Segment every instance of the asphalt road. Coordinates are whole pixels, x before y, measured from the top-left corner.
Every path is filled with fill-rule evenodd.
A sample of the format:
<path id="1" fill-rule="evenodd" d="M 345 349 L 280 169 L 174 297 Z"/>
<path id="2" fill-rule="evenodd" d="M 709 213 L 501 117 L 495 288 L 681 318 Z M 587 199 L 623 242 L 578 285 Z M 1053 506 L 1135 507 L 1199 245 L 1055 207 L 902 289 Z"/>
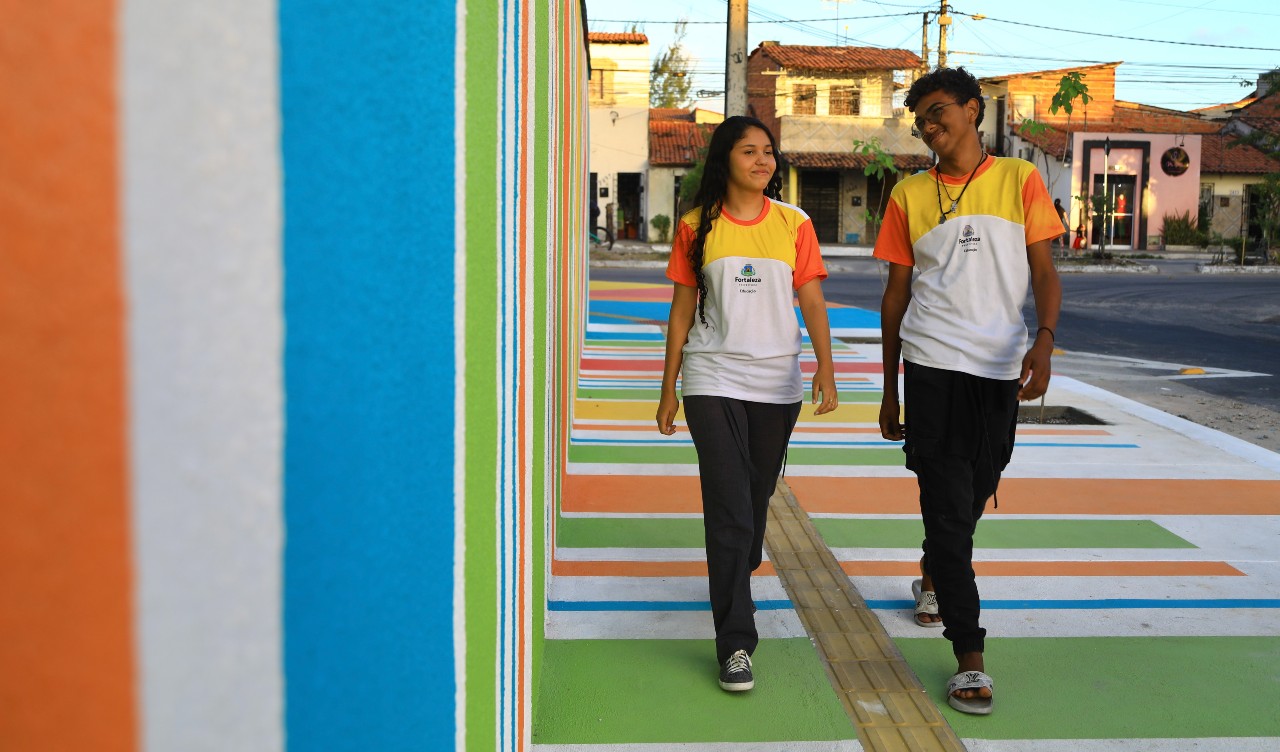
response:
<path id="1" fill-rule="evenodd" d="M 1056 343 L 1066 352 L 1055 358 L 1054 370 L 1280 451 L 1280 275 L 1194 274 L 1194 261 L 1153 261 L 1160 273 L 1062 274 L 1063 305 Z M 878 310 L 883 282 L 878 263 L 870 259 L 831 259 L 832 275 L 824 284 L 824 295 L 834 302 Z M 666 282 L 661 269 L 592 268 L 593 279 Z M 1208 377 L 1179 375 L 1180 367 L 1211 369 Z M 1214 376 L 1212 369 L 1260 374 L 1251 376 Z M 1029 299 L 1023 312 L 1034 327 L 1034 307 Z"/>

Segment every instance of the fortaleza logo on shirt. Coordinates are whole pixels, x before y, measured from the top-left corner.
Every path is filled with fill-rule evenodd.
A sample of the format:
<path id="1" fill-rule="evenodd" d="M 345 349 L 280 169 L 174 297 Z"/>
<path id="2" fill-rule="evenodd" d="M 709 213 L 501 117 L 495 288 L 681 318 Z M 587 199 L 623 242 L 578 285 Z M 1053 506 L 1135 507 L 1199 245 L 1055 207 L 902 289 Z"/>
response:
<path id="1" fill-rule="evenodd" d="M 978 250 L 982 240 L 971 225 L 966 224 L 963 229 L 958 244 L 963 252 L 972 252 Z"/>
<path id="2" fill-rule="evenodd" d="M 735 276 L 735 282 L 740 283 L 757 283 L 761 282 L 761 278 L 756 275 L 756 271 L 752 263 L 745 263 L 740 270 L 740 276 Z"/>

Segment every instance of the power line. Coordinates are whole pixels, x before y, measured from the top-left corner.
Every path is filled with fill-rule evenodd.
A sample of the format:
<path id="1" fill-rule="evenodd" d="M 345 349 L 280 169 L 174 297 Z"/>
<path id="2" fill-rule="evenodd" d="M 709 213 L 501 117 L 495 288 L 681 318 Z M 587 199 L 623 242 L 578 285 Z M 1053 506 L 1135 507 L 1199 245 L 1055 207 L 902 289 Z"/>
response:
<path id="1" fill-rule="evenodd" d="M 1046 26 L 984 16 L 982 20 L 1053 31 L 1080 34 L 1089 36 L 1110 38 L 1131 41 L 1224 49 L 1273 52 L 1280 52 L 1280 48 L 1267 48 L 1188 42 L 1132 37 Z M 974 14 L 952 11 L 958 15 L 974 17 Z"/>

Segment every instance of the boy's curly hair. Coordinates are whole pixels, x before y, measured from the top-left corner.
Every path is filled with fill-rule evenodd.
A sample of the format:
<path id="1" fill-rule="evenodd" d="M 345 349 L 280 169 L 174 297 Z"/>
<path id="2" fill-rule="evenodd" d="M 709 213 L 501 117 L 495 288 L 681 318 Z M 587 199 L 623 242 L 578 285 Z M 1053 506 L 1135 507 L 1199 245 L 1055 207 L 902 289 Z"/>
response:
<path id="1" fill-rule="evenodd" d="M 962 104 L 973 98 L 980 102 L 975 126 L 981 126 L 985 111 L 985 102 L 978 80 L 963 67 L 951 68 L 944 67 L 935 70 L 917 79 L 909 88 L 905 101 L 905 106 L 914 113 L 916 104 L 925 96 L 939 90 L 945 91 L 955 97 L 957 102 Z"/>

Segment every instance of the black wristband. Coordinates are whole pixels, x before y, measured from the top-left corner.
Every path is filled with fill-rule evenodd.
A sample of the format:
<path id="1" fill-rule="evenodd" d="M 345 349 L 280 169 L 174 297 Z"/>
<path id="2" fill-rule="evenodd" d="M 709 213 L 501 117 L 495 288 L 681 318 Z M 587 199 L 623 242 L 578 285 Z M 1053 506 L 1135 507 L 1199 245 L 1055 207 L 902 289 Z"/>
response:
<path id="1" fill-rule="evenodd" d="M 1056 343 L 1056 337 L 1053 329 L 1048 327 L 1042 326 L 1037 329 L 1037 337 L 1040 331 L 1048 331 L 1051 336 L 1051 342 Z"/>

